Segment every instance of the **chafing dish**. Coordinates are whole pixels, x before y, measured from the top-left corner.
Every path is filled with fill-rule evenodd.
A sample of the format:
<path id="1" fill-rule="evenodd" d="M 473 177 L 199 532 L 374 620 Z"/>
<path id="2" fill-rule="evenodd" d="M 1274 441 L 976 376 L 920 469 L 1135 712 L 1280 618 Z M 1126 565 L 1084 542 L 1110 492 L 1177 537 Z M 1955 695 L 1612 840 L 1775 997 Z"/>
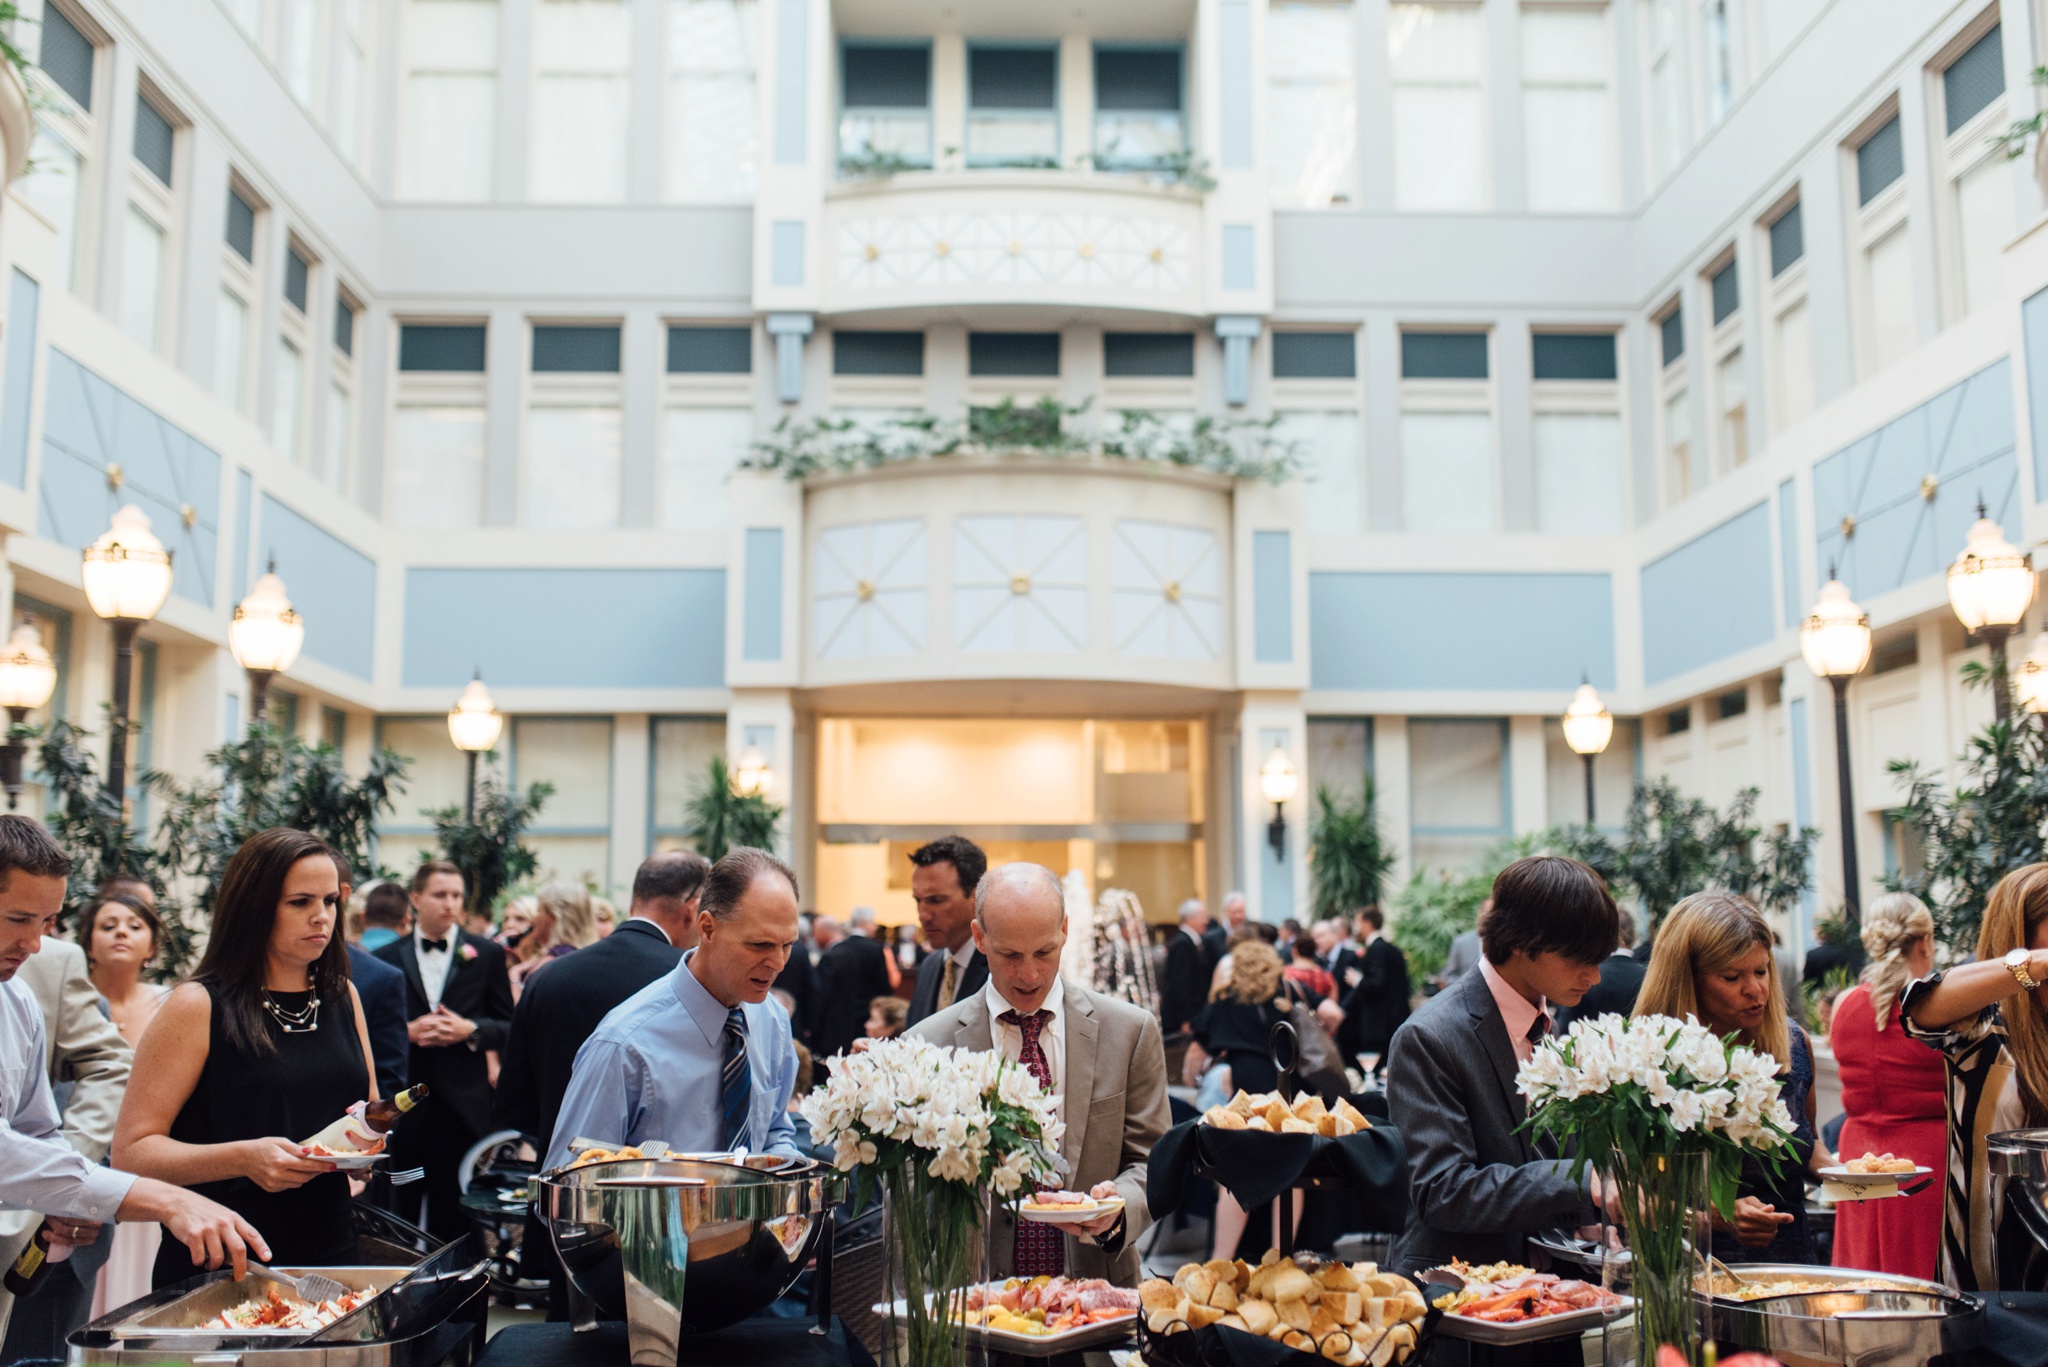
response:
<path id="1" fill-rule="evenodd" d="M 642 1367 L 673 1367 L 682 1335 L 722 1328 L 757 1313 L 789 1288 L 812 1254 L 829 1203 L 831 1171 L 807 1160 L 760 1156 L 743 1159 L 674 1158 L 601 1162 L 536 1178 L 537 1203 L 574 1290 L 592 1312 L 579 1315 L 579 1328 L 591 1327 L 599 1317 L 628 1320 L 632 1361 Z"/>
<path id="2" fill-rule="evenodd" d="M 2037 1243 L 2048 1249 L 2048 1128 L 1992 1133 L 1987 1140 L 1987 1168 L 1991 1175 L 2007 1180 L 2009 1193 Z"/>
<path id="3" fill-rule="evenodd" d="M 1856 1269 L 1799 1265 L 1737 1265 L 1731 1270 L 1744 1280 L 1786 1283 L 1788 1293 L 1746 1301 L 1704 1294 L 1708 1332 L 1725 1350 L 1752 1349 L 1769 1353 L 1790 1367 L 1915 1367 L 1941 1355 L 1972 1350 L 1983 1338 L 1985 1303 L 1978 1297 L 1956 1293 L 1937 1283 Z M 1850 1290 L 1847 1285 L 1877 1279 L 1893 1284 L 1898 1290 Z M 1792 1290 L 1795 1284 L 1838 1283 L 1836 1289 Z"/>

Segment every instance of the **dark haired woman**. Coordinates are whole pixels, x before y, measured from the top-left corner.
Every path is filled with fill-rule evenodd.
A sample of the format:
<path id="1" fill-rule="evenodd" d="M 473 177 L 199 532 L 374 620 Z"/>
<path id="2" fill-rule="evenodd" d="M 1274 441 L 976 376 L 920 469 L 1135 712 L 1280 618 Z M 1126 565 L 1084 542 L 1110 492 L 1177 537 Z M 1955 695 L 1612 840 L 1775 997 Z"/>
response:
<path id="1" fill-rule="evenodd" d="M 355 1255 L 347 1179 L 329 1165 L 307 1157 L 298 1140 L 316 1133 L 356 1101 L 377 1096 L 367 1031 L 339 931 L 340 885 L 336 859 L 324 842 L 302 832 L 279 828 L 259 833 L 237 850 L 221 881 L 207 950 L 192 980 L 172 991 L 137 1049 L 133 1074 L 117 1125 L 112 1156 L 120 1168 L 196 1189 L 269 1232 L 274 1262 L 285 1267 L 351 1263 Z M 191 1275 L 168 1240 L 154 1271 L 159 1287 Z"/>
<path id="2" fill-rule="evenodd" d="M 106 1002 L 111 1020 L 131 1049 L 140 1041 L 170 990 L 164 985 L 142 981 L 144 972 L 156 957 L 163 940 L 161 919 L 151 906 L 138 896 L 104 891 L 87 903 L 79 920 L 78 939 L 88 959 L 90 981 Z M 93 1318 L 139 1298 L 150 1290 L 161 1237 L 161 1227 L 143 1221 L 116 1225 L 107 1261 L 100 1269 L 94 1288 Z"/>

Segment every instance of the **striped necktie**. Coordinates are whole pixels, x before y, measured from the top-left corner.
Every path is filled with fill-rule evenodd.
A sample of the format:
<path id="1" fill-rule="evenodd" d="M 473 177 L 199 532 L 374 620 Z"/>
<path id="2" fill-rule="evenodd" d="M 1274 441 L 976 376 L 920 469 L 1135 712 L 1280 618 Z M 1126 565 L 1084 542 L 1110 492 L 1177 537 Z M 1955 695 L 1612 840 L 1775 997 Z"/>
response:
<path id="1" fill-rule="evenodd" d="M 942 951 L 946 955 L 942 972 L 942 980 L 936 1003 L 936 1009 L 945 1010 L 953 1004 L 956 991 L 957 962 L 950 951 Z"/>
<path id="2" fill-rule="evenodd" d="M 723 1035 L 723 1058 L 721 1072 L 721 1147 L 729 1150 L 746 1139 L 749 1106 L 751 1098 L 751 1082 L 747 1053 L 747 1027 L 741 1007 L 735 1006 L 729 1010 Z"/>

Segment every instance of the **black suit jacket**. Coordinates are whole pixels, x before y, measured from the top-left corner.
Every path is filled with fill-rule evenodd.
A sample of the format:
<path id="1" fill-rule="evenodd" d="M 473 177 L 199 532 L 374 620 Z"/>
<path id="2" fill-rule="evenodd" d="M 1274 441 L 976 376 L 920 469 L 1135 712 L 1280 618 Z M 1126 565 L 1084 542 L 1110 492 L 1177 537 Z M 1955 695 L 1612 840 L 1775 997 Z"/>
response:
<path id="1" fill-rule="evenodd" d="M 1362 975 L 1359 984 L 1342 997 L 1345 1016 L 1339 1039 L 1348 1063 L 1357 1052 L 1385 1053 L 1394 1033 L 1410 1014 L 1411 985 L 1404 953 L 1384 936 L 1376 937 L 1357 960 Z"/>
<path id="2" fill-rule="evenodd" d="M 361 1001 L 373 1055 L 380 1096 L 388 1099 L 407 1087 L 410 1049 L 407 1031 L 407 997 L 404 973 L 358 945 L 348 944 L 351 979 Z"/>
<path id="3" fill-rule="evenodd" d="M 873 998 L 893 994 L 886 961 L 888 951 L 879 940 L 851 934 L 824 952 L 817 966 L 813 1020 L 813 1053 L 823 1059 L 845 1051 L 854 1039 L 863 1037 Z"/>
<path id="4" fill-rule="evenodd" d="M 454 933 L 453 957 L 440 1002 L 447 1010 L 476 1023 L 476 1034 L 463 1044 L 409 1048 L 409 1080 L 426 1084 L 436 1112 L 451 1112 L 469 1129 L 471 1139 L 484 1137 L 492 1129 L 492 1101 L 485 1052 L 505 1047 L 513 1009 L 505 951 L 491 941 L 458 929 Z M 414 936 L 408 934 L 376 950 L 374 956 L 400 969 L 405 977 L 408 1022 L 431 1011 L 419 970 Z"/>
<path id="5" fill-rule="evenodd" d="M 777 977 L 773 986 L 789 993 L 792 1000 L 791 1021 L 793 1037 L 811 1048 L 816 1003 L 815 970 L 802 941 L 791 952 L 785 967 Z"/>
<path id="6" fill-rule="evenodd" d="M 920 963 L 907 1017 L 907 1026 L 914 1025 L 935 1013 L 945 963 L 950 956 L 943 952 L 930 952 Z M 958 975 L 953 999 L 954 1003 L 984 987 L 988 976 L 985 956 L 977 949 L 971 953 L 966 969 Z"/>
<path id="7" fill-rule="evenodd" d="M 1222 922 L 1211 922 L 1203 936 L 1203 949 L 1209 961 L 1212 973 L 1215 967 L 1228 951 L 1229 930 Z"/>
<path id="8" fill-rule="evenodd" d="M 1626 950 L 1621 950 L 1601 962 L 1601 978 L 1585 995 L 1577 1007 L 1557 1009 L 1554 1029 L 1561 1034 L 1576 1020 L 1594 1018 L 1607 1013 L 1631 1015 L 1646 973 L 1646 966 Z"/>
<path id="9" fill-rule="evenodd" d="M 1203 947 L 1184 928 L 1176 928 L 1168 939 L 1164 977 L 1160 989 L 1162 1029 L 1168 1035 L 1178 1032 L 1206 1004 L 1213 968 Z"/>
<path id="10" fill-rule="evenodd" d="M 529 976 L 515 1011 L 502 1057 L 494 1107 L 498 1125 L 538 1138 L 543 1148 L 551 1135 L 578 1051 L 610 1011 L 644 987 L 670 973 L 682 956 L 659 926 L 645 920 L 627 920 L 608 937 L 564 957 Z"/>

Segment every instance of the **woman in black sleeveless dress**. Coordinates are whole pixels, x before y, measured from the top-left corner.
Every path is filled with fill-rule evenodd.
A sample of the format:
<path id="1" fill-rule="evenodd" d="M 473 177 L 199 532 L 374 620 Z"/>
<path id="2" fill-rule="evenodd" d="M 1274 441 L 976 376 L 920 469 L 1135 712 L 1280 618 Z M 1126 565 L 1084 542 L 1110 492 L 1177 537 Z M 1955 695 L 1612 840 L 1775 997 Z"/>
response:
<path id="1" fill-rule="evenodd" d="M 112 1158 L 123 1169 L 189 1187 L 236 1211 L 263 1233 L 279 1267 L 348 1264 L 355 1259 L 348 1179 L 328 1164 L 305 1157 L 298 1142 L 316 1133 L 357 1101 L 377 1095 L 367 1035 L 338 924 L 342 891 L 338 861 L 323 841 L 282 827 L 255 835 L 235 854 L 222 878 L 207 951 L 192 979 L 174 990 L 142 1037 L 116 1131 Z M 154 1267 L 158 1287 L 192 1276 L 185 1247 L 167 1239 Z"/>

